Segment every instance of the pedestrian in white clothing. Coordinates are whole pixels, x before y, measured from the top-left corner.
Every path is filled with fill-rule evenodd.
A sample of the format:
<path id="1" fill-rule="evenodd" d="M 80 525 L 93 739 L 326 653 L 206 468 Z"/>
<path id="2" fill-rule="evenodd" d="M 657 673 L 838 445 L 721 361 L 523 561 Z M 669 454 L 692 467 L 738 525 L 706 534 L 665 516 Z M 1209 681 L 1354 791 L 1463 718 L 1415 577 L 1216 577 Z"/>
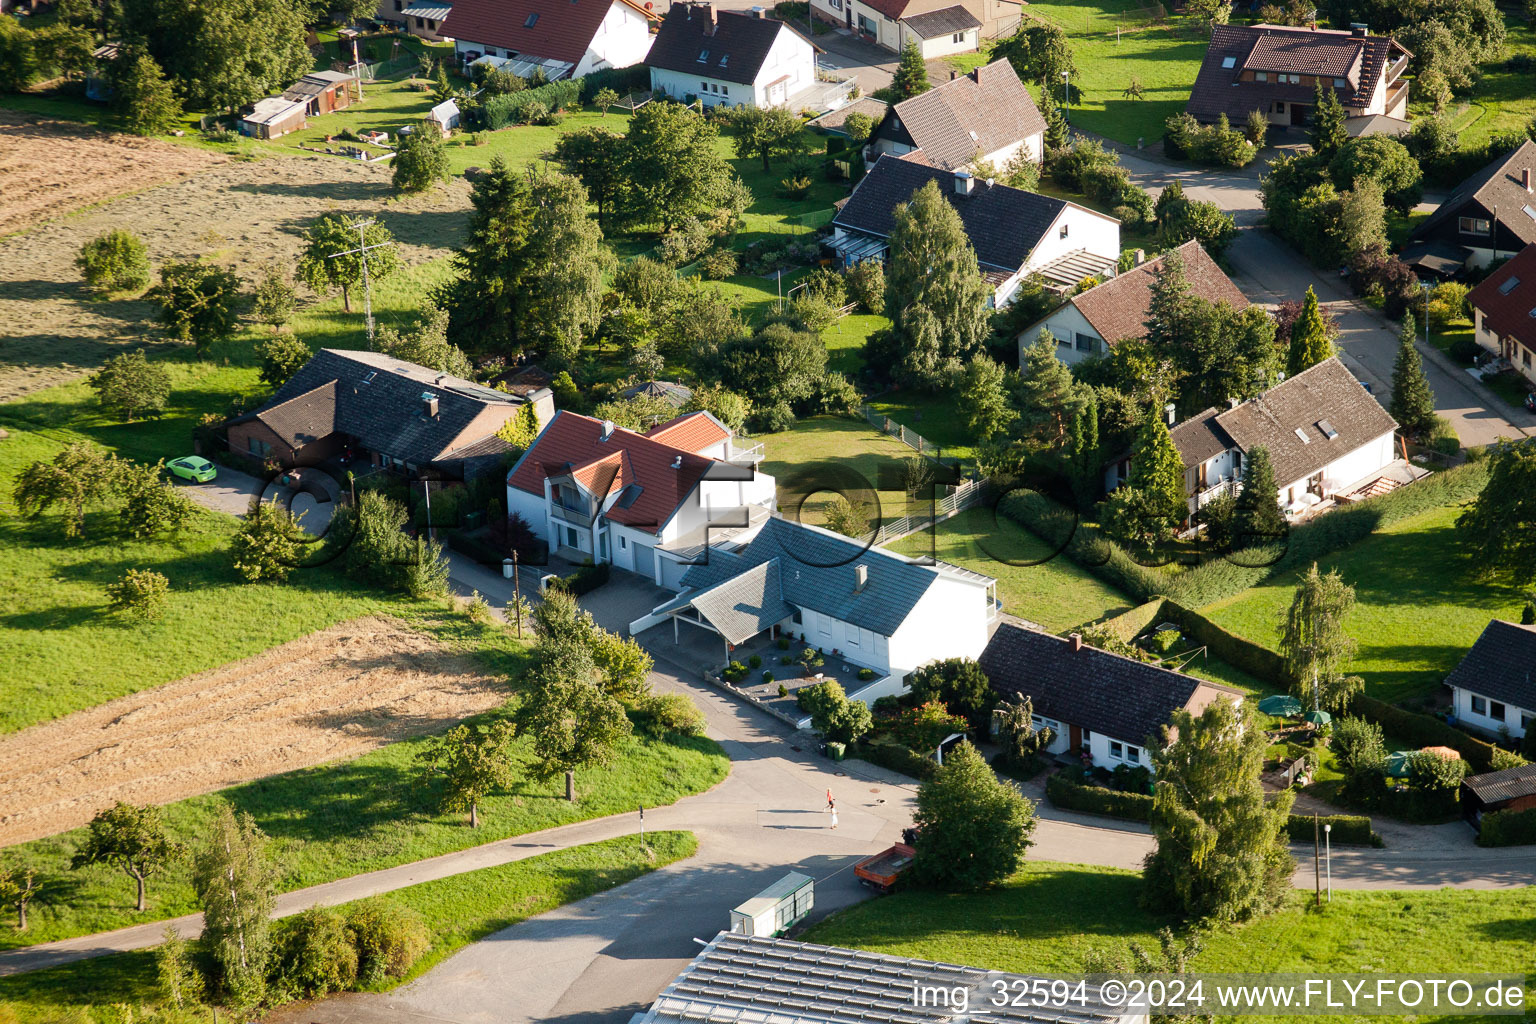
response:
<path id="1" fill-rule="evenodd" d="M 838 816 L 835 804 L 829 801 L 829 807 L 831 822 L 829 827 L 833 830 L 837 829 L 838 825 Z"/>

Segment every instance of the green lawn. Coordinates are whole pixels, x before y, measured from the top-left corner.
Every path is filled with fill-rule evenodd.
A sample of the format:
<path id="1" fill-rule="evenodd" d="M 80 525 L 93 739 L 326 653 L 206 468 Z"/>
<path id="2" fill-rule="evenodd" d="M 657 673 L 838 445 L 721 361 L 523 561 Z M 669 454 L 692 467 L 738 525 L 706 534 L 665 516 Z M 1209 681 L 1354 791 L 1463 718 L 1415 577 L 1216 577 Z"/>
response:
<path id="1" fill-rule="evenodd" d="M 939 394 L 911 391 L 888 392 L 870 400 L 869 405 L 873 411 L 892 420 L 921 435 L 929 442 L 939 446 L 942 456 L 966 459 L 974 457 L 975 440 L 957 409 L 957 398 L 953 392 L 947 390 Z"/>
<path id="2" fill-rule="evenodd" d="M 1345 624 L 1360 646 L 1350 670 L 1364 678 L 1368 694 L 1393 702 L 1430 695 L 1465 654 L 1492 617 L 1517 620 L 1524 601 L 1521 590 L 1503 580 L 1474 577 L 1470 560 L 1455 540 L 1453 525 L 1458 508 L 1437 509 L 1402 521 L 1319 563 L 1322 570 L 1338 569 L 1346 581 L 1355 587 L 1358 602 Z M 1296 573 L 1287 571 L 1235 597 L 1201 609 L 1212 621 L 1246 638 L 1275 648 L 1282 614 L 1289 605 L 1296 585 Z"/>
<path id="3" fill-rule="evenodd" d="M 810 941 L 1020 973 L 1069 973 L 1082 970 L 1090 951 L 1104 951 L 1125 961 L 1128 940 L 1156 950 L 1155 930 L 1168 923 L 1139 907 L 1140 875 L 1124 870 L 1047 862 L 1030 863 L 1002 890 L 958 895 L 914 890 L 859 904 L 813 927 L 805 937 Z M 1221 928 L 1203 936 L 1204 950 L 1193 962 L 1191 970 L 1236 973 L 1300 972 L 1426 974 L 1472 970 L 1526 974 L 1536 934 L 1536 887 L 1488 891 L 1336 892 L 1321 911 L 1310 908 L 1311 894 L 1295 892 L 1281 911 L 1248 924 Z"/>
<path id="4" fill-rule="evenodd" d="M 938 525 L 936 532 L 923 531 L 890 544 L 891 549 L 909 556 L 930 555 L 998 579 L 998 595 L 1006 612 L 1039 623 L 1053 633 L 1128 610 L 1135 603 L 1060 554 L 1053 558 L 1050 546 L 1012 521 L 984 506 L 968 509 Z"/>
<path id="5" fill-rule="evenodd" d="M 802 500 L 815 495 L 820 500 L 841 487 L 849 496 L 872 504 L 878 497 L 880 518 L 889 520 L 908 514 L 908 505 L 899 474 L 901 461 L 915 453 L 897 440 L 883 436 L 861 418 L 820 416 L 801 419 L 790 431 L 753 438 L 764 443 L 765 458 L 760 469 L 776 478 L 781 513 L 793 519 Z M 821 522 L 813 513 L 810 521 Z"/>
<path id="6" fill-rule="evenodd" d="M 651 739 L 637 736 L 623 743 L 611 765 L 577 772 L 578 801 L 565 801 L 563 777 L 543 784 L 522 778 L 481 802 L 481 827 L 470 829 L 466 814 L 439 812 L 434 789 L 417 783 L 412 760 L 428 741 L 425 737 L 393 743 L 356 759 L 280 774 L 166 805 L 163 811 L 171 836 L 194 850 L 220 802 L 250 813 L 271 838 L 284 892 L 564 824 L 669 803 L 711 787 L 726 777 L 730 762 L 715 742 L 700 738 Z M 133 911 L 133 882 L 115 868 L 100 866 L 71 871 L 68 862 L 86 833 L 83 828 L 7 848 L 6 863 L 35 866 L 59 897 L 32 910 L 32 926 L 25 936 L 0 928 L 0 948 L 22 946 L 178 916 L 197 910 L 187 857 L 150 882 L 148 912 Z M 452 645 L 474 652 L 491 670 L 515 679 L 525 664 L 524 646 L 501 627 L 478 627 L 441 612 L 414 615 L 407 620 Z M 528 755 L 529 739 L 521 738 L 513 743 L 511 761 L 520 766 Z"/>
<path id="7" fill-rule="evenodd" d="M 414 910 L 424 919 L 432 935 L 431 947 L 403 979 L 392 979 L 377 988 L 383 991 L 418 976 L 468 944 L 541 913 L 615 887 L 694 854 L 698 842 L 691 832 L 647 833 L 646 851 L 636 835 L 578 846 L 402 889 L 379 897 L 383 901 Z M 115 1007 L 159 1002 L 154 950 L 143 951 L 77 962 L 66 966 L 8 978 L 0 983 L 0 993 L 16 1011 L 21 1024 L 74 1020 L 70 1014 L 86 1008 L 103 1024 L 120 1024 L 122 1018 Z"/>
<path id="8" fill-rule="evenodd" d="M 1507 69 L 1502 63 L 1484 66 L 1482 75 L 1470 92 L 1453 100 L 1451 123 L 1460 134 L 1460 144 L 1465 149 L 1484 146 L 1494 135 L 1523 131 L 1536 112 L 1536 93 L 1531 89 L 1531 73 Z M 1536 31 L 1530 23 L 1508 13 L 1505 18 L 1506 32 L 1506 56 L 1536 56 Z"/>

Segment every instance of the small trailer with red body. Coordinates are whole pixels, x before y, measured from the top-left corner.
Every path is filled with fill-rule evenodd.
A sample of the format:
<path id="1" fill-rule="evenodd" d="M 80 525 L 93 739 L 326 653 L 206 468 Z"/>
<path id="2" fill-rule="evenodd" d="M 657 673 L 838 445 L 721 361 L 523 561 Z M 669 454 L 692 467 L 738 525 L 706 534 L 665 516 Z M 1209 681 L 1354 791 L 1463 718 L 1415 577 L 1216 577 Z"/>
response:
<path id="1" fill-rule="evenodd" d="M 879 853 L 863 860 L 855 865 L 855 874 L 861 883 L 884 893 L 891 892 L 901 874 L 911 866 L 915 853 L 914 848 L 901 842 Z"/>

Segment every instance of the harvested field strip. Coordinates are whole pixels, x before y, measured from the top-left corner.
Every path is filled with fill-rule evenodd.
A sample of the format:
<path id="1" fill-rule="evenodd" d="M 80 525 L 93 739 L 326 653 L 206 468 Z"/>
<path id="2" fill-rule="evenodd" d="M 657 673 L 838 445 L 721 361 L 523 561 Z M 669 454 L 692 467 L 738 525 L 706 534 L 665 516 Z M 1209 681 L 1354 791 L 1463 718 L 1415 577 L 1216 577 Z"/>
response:
<path id="1" fill-rule="evenodd" d="M 161 804 L 292 769 L 356 756 L 401 738 L 436 731 L 501 703 L 511 694 L 505 682 L 488 675 L 469 655 L 452 651 L 393 617 L 378 615 L 343 623 L 242 660 L 0 738 L 0 847 L 83 825 L 98 811 L 118 801 Z"/>

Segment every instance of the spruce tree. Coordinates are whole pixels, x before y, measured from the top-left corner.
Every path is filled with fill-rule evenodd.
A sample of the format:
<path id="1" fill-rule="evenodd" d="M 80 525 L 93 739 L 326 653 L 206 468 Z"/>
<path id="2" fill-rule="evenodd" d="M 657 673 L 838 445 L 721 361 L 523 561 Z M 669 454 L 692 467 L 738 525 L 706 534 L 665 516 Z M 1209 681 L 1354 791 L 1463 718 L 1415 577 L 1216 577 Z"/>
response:
<path id="1" fill-rule="evenodd" d="M 1305 297 L 1302 311 L 1292 326 L 1287 361 L 1287 377 L 1293 377 L 1334 355 L 1333 346 L 1326 323 L 1322 315 L 1314 290 L 1309 286 Z"/>
<path id="2" fill-rule="evenodd" d="M 1050 88 L 1042 88 L 1038 107 L 1045 121 L 1044 144 L 1046 151 L 1052 152 L 1064 149 L 1068 142 L 1070 131 L 1069 122 L 1054 98 Z"/>
<path id="3" fill-rule="evenodd" d="M 1153 512 L 1175 527 L 1188 516 L 1188 506 L 1184 486 L 1184 468 L 1182 458 L 1172 440 L 1167 423 L 1163 419 L 1162 410 L 1155 408 L 1148 415 L 1139 432 L 1132 452 L 1129 485 L 1148 496 Z"/>
<path id="4" fill-rule="evenodd" d="M 908 42 L 902 49 L 897 67 L 893 79 L 893 86 L 904 100 L 931 89 L 931 85 L 928 80 L 926 66 L 920 50 L 914 42 Z"/>
<path id="5" fill-rule="evenodd" d="M 1346 113 L 1333 88 L 1324 88 L 1320 78 L 1316 84 L 1312 126 L 1310 140 L 1314 151 L 1326 160 L 1332 157 L 1349 138 L 1345 125 Z"/>
<path id="6" fill-rule="evenodd" d="M 1021 382 L 1017 393 L 1022 416 L 1036 442 L 1047 449 L 1055 449 L 1063 443 L 1073 419 L 1088 401 L 1089 390 L 1076 381 L 1071 371 L 1056 355 L 1057 343 L 1048 330 L 1042 329 L 1034 345 L 1025 351 L 1021 363 Z"/>
<path id="7" fill-rule="evenodd" d="M 1423 436 L 1434 424 L 1434 396 L 1426 377 L 1415 343 L 1416 325 L 1412 312 L 1405 312 L 1398 351 L 1392 377 L 1392 395 L 1389 410 L 1406 434 Z"/>
<path id="8" fill-rule="evenodd" d="M 1248 547 L 1270 543 L 1282 539 L 1286 534 L 1287 524 L 1278 503 L 1278 488 L 1268 450 L 1261 445 L 1247 452 L 1243 469 L 1242 488 L 1236 500 L 1233 521 L 1233 548 L 1239 550 Z"/>
<path id="9" fill-rule="evenodd" d="M 1085 406 L 1074 416 L 1070 442 L 1072 485 L 1079 508 L 1086 511 L 1098 500 L 1101 490 L 1101 458 L 1097 400 L 1093 392 L 1088 391 Z"/>

